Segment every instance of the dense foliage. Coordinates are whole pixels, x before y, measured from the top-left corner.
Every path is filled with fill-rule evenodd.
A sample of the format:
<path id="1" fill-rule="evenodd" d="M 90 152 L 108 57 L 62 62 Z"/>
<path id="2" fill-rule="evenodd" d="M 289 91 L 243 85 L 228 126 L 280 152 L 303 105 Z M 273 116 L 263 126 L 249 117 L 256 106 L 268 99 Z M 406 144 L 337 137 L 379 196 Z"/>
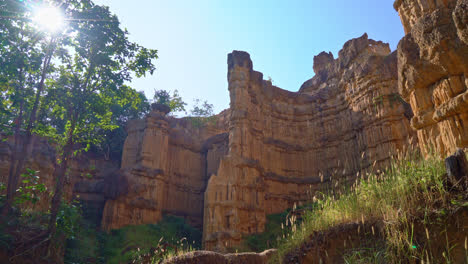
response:
<path id="1" fill-rule="evenodd" d="M 91 0 L 77 0 L 33 2 L 27 1 L 1 0 L 0 39 L 0 100 L 0 124 L 3 133 L 14 134 L 14 145 L 6 189 L 6 198 L 3 203 L 2 214 L 5 218 L 17 203 L 36 202 L 37 197 L 34 192 L 46 190 L 36 182 L 37 176 L 25 167 L 26 162 L 31 154 L 33 136 L 38 135 L 47 137 L 54 141 L 57 154 L 53 176 L 57 186 L 51 190 L 52 199 L 47 231 L 50 236 L 48 255 L 54 254 L 61 245 L 61 238 L 71 236 L 70 229 L 60 227 L 72 224 L 62 220 L 65 212 L 71 212 L 62 208 L 62 197 L 69 161 L 83 151 L 87 151 L 92 147 L 101 151 L 108 157 L 120 155 L 124 136 L 122 125 L 130 118 L 140 117 L 149 109 L 149 103 L 145 96 L 127 85 L 133 76 L 140 77 L 155 72 L 154 61 L 157 57 L 157 51 L 129 41 L 127 31 L 121 27 L 117 17 L 110 12 L 108 7 L 97 5 Z M 47 8 L 63 14 L 67 23 L 59 31 L 45 31 L 36 24 L 41 21 L 34 21 L 34 12 L 41 8 Z"/>
<path id="2" fill-rule="evenodd" d="M 158 224 L 154 224 L 135 226 L 129 226 L 118 230 L 114 230 L 109 233 L 101 232 L 97 232 L 91 228 L 82 228 L 79 233 L 68 241 L 69 245 L 65 255 L 65 263 L 129 263 L 134 260 L 138 261 L 147 256 L 156 263 L 161 259 L 189 250 L 201 249 L 201 231 L 192 227 L 185 222 L 183 218 L 167 215 Z"/>

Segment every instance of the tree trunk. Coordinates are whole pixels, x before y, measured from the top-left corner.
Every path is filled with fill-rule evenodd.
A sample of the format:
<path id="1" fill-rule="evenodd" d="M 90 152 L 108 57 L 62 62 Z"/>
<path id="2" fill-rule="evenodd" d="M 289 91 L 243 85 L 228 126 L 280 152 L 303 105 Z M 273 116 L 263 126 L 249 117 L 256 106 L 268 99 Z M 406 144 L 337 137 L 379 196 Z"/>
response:
<path id="1" fill-rule="evenodd" d="M 15 122 L 16 123 L 14 135 L 14 144 L 12 152 L 12 155 L 10 163 L 9 173 L 7 185 L 7 198 L 9 193 L 11 197 L 11 192 L 14 190 L 16 193 L 16 187 L 12 184 L 10 187 L 9 182 L 13 183 L 15 182 L 14 178 L 15 172 L 17 165 L 17 161 L 19 153 L 19 150 L 21 142 L 21 128 L 23 120 L 24 102 L 24 95 L 20 95 L 20 90 L 23 86 L 23 68 L 21 68 L 19 75 L 19 82 L 18 87 L 15 92 L 19 95 L 20 101 L 20 107 L 18 116 Z M 2 209 L 2 215 L 6 216 L 9 212 L 12 205 L 13 199 L 7 199 L 5 205 Z"/>
<path id="2" fill-rule="evenodd" d="M 41 74 L 41 79 L 38 88 L 36 92 L 33 108 L 30 114 L 25 138 L 23 142 L 22 155 L 17 155 L 11 164 L 9 177 L 7 185 L 7 195 L 6 199 L 5 204 L 2 210 L 2 215 L 7 215 L 10 211 L 15 197 L 20 175 L 29 156 L 32 149 L 32 131 L 33 127 L 36 122 L 39 105 L 41 94 L 43 92 L 45 80 L 50 63 L 55 49 L 55 44 L 53 39 L 49 44 L 49 50 L 45 57 L 43 64 L 43 68 Z M 19 140 L 17 143 L 15 134 L 15 153 L 19 148 Z M 16 165 L 12 163 L 16 161 Z"/>
<path id="3" fill-rule="evenodd" d="M 53 175 L 56 180 L 56 185 L 53 197 L 51 203 L 51 213 L 49 221 L 48 229 L 51 237 L 55 236 L 56 230 L 56 219 L 59 211 L 63 193 L 63 188 L 65 181 L 65 175 L 67 170 L 68 160 L 71 155 L 65 153 L 72 150 L 68 150 L 68 143 L 67 147 L 64 151 L 64 153 L 62 156 L 61 164 L 57 164 Z"/>
<path id="4" fill-rule="evenodd" d="M 62 199 L 66 173 L 68 166 L 68 162 L 72 155 L 74 142 L 73 141 L 74 132 L 76 125 L 78 117 L 78 113 L 75 114 L 68 132 L 66 144 L 61 155 L 60 162 L 56 163 L 54 173 L 53 175 L 56 180 L 56 184 L 54 194 L 51 203 L 51 213 L 48 228 L 51 239 L 54 239 L 56 232 L 56 226 L 57 216 L 60 209 L 60 205 Z"/>
<path id="5" fill-rule="evenodd" d="M 78 114 L 77 116 L 77 112 L 75 115 L 68 133 L 67 143 L 66 144 L 61 155 L 60 163 L 56 163 L 54 173 L 53 175 L 57 182 L 56 183 L 54 194 L 51 203 L 51 213 L 48 226 L 48 230 L 50 239 L 48 247 L 47 255 L 51 258 L 56 259 L 63 253 L 64 249 L 63 243 L 65 242 L 66 238 L 64 234 L 57 234 L 57 216 L 60 209 L 61 201 L 62 199 L 66 173 L 68 166 L 68 160 L 72 157 L 73 147 L 73 135 L 76 125 Z"/>
<path id="6" fill-rule="evenodd" d="M 16 182 L 16 186 L 18 181 L 14 178 L 15 173 L 17 165 L 17 160 L 19 153 L 19 147 L 21 143 L 21 134 L 20 136 L 21 129 L 21 125 L 23 117 L 23 109 L 24 101 L 22 100 L 20 104 L 20 110 L 16 125 L 14 137 L 14 144 L 10 164 L 8 181 L 7 198 L 9 193 L 10 195 L 11 199 L 7 199 L 2 211 L 2 213 L 4 216 L 8 214 L 11 208 L 14 196 L 11 192 L 12 192 L 12 188 L 15 187 L 13 183 Z M 13 189 L 16 193 L 16 188 Z M 12 184 L 10 187 L 10 181 Z"/>
<path id="7" fill-rule="evenodd" d="M 454 154 L 450 156 L 445 159 L 445 163 L 447 175 L 447 180 L 450 185 L 450 187 L 455 188 L 468 188 L 468 162 L 466 158 L 466 155 L 462 149 L 458 149 Z"/>

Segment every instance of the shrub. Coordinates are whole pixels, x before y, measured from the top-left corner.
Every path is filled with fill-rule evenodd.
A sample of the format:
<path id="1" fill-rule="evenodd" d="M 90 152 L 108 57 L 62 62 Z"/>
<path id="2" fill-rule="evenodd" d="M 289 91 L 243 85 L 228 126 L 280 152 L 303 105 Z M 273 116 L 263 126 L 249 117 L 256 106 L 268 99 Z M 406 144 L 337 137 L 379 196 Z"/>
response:
<path id="1" fill-rule="evenodd" d="M 65 257 L 65 263 L 129 263 L 133 261 L 137 263 L 149 263 L 146 260 L 157 263 L 160 259 L 166 258 L 176 254 L 201 248 L 201 232 L 187 224 L 183 218 L 167 215 L 159 223 L 155 224 L 132 226 L 128 226 L 117 230 L 113 230 L 109 233 L 99 232 L 83 224 L 80 231 L 75 238 L 68 241 Z"/>

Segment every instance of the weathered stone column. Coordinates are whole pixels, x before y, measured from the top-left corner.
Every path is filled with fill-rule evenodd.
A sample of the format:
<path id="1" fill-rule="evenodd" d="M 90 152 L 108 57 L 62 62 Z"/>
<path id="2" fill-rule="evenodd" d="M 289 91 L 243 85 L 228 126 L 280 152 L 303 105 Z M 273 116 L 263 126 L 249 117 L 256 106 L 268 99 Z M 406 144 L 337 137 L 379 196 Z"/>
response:
<path id="1" fill-rule="evenodd" d="M 155 223 L 161 219 L 163 210 L 165 193 L 167 190 L 167 181 L 165 173 L 168 166 L 168 146 L 169 142 L 168 121 L 165 115 L 170 111 L 167 106 L 157 104 L 153 104 L 151 113 L 143 120 L 137 120 L 129 123 L 128 136 L 124 145 L 121 171 L 114 179 L 108 180 L 109 190 L 106 192 L 109 199 L 106 203 L 103 215 L 102 225 L 103 229 L 107 230 L 120 228 L 127 225 Z"/>
<path id="2" fill-rule="evenodd" d="M 262 178 L 254 159 L 254 146 L 258 144 L 250 132 L 251 122 L 248 115 L 251 104 L 249 91 L 255 83 L 260 87 L 263 80 L 261 73 L 253 71 L 252 64 L 249 54 L 244 52 L 235 51 L 228 55 L 228 78 L 231 101 L 231 114 L 229 134 L 229 155 L 221 160 L 217 175 L 211 176 L 205 194 L 203 240 L 206 249 L 222 251 L 228 248 L 238 245 L 244 235 L 263 231 L 265 223 L 264 198 L 264 186 Z"/>

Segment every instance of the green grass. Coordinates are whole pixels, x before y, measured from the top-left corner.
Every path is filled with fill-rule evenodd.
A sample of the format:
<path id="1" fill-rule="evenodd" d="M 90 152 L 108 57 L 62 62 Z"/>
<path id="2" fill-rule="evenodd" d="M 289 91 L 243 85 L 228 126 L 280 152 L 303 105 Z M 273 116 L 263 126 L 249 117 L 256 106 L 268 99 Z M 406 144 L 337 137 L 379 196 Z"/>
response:
<path id="1" fill-rule="evenodd" d="M 379 245 L 371 245 L 364 247 L 357 248 L 349 252 L 345 252 L 343 255 L 343 259 L 345 264 L 360 264 L 383 263 L 390 263 L 386 255 L 384 245 L 377 244 Z"/>
<path id="2" fill-rule="evenodd" d="M 325 231 L 339 225 L 353 222 L 380 221 L 384 223 L 384 247 L 376 248 L 362 248 L 346 254 L 343 259 L 349 263 L 396 263 L 410 261 L 431 259 L 432 254 L 427 247 L 415 244 L 414 225 L 427 226 L 439 223 L 443 224 L 450 213 L 466 204 L 467 193 L 455 193 L 447 191 L 444 182 L 445 167 L 442 160 L 435 158 L 423 159 L 415 155 L 393 163 L 388 170 L 360 176 L 353 184 L 337 183 L 333 186 L 345 186 L 323 194 L 317 194 L 313 201 L 319 205 L 317 209 L 308 211 L 304 214 L 302 223 L 295 223 L 294 219 L 287 219 L 294 224 L 290 227 L 293 231 L 286 238 L 279 241 L 278 253 L 273 262 L 281 262 L 285 255 L 297 249 L 317 231 Z M 447 255 L 450 248 L 447 244 Z"/>

